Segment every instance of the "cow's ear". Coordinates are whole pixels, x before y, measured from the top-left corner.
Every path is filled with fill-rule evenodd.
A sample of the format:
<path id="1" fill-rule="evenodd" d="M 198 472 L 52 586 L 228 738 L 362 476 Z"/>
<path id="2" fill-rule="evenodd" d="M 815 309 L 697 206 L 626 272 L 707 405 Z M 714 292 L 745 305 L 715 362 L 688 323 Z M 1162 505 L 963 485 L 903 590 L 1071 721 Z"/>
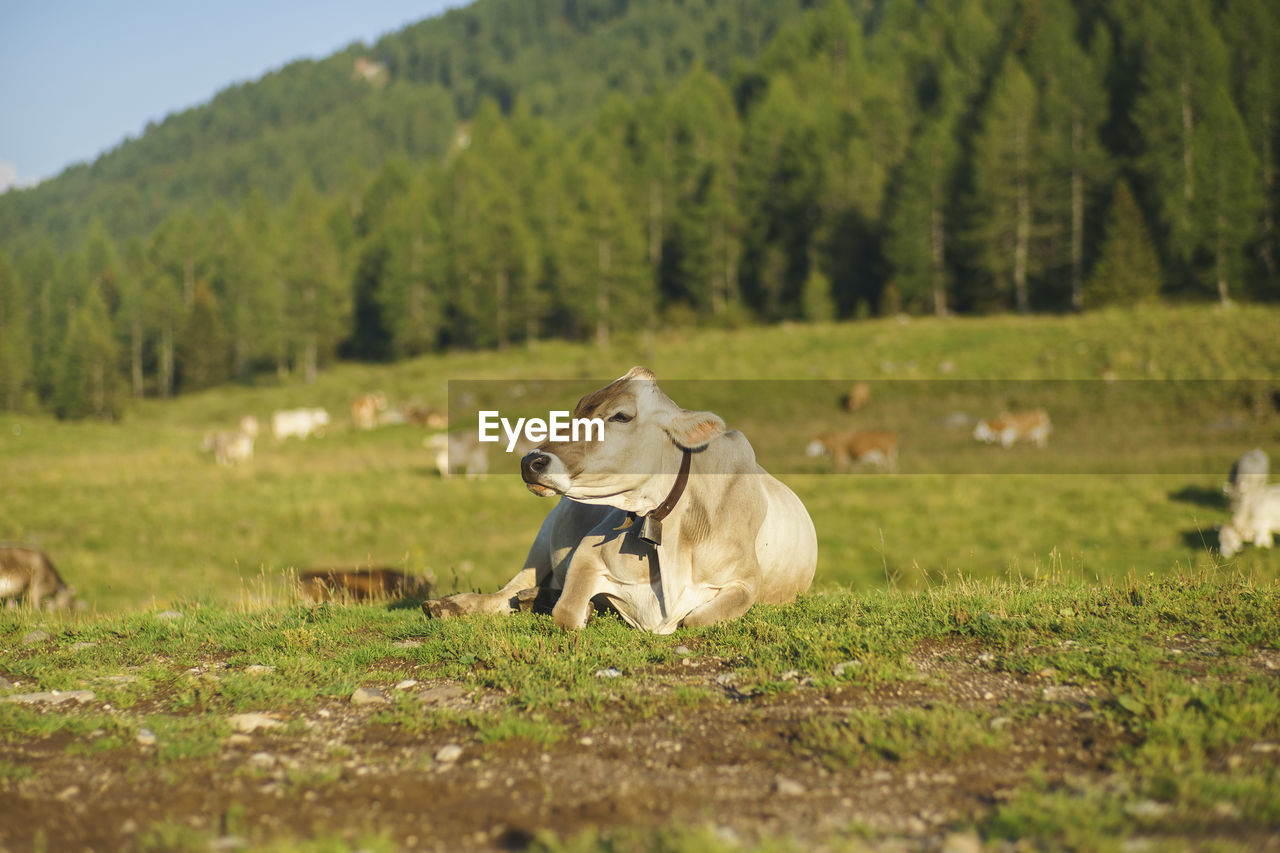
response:
<path id="1" fill-rule="evenodd" d="M 724 434 L 726 429 L 724 422 L 718 415 L 710 412 L 679 409 L 665 425 L 665 429 L 676 444 L 686 450 L 700 450 L 716 438 Z"/>

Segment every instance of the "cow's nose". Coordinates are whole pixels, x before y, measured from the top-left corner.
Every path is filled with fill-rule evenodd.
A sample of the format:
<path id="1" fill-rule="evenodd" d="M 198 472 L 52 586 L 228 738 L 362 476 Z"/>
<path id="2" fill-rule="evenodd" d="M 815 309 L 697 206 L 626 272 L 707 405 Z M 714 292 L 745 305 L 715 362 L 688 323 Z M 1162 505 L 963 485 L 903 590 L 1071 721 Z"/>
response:
<path id="1" fill-rule="evenodd" d="M 538 451 L 533 451 L 523 457 L 521 467 L 522 479 L 527 483 L 535 483 L 548 467 L 552 459 L 548 454 Z"/>

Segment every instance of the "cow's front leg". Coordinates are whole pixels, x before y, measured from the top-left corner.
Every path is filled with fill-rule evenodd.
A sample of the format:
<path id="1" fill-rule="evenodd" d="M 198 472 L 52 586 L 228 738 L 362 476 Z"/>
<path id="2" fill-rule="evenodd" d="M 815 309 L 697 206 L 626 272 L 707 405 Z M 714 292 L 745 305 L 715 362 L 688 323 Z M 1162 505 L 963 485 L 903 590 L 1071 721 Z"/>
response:
<path id="1" fill-rule="evenodd" d="M 430 618 L 445 619 L 474 614 L 510 614 L 518 610 L 518 601 L 515 596 L 501 592 L 489 594 L 460 593 L 424 602 L 422 606 L 425 614 Z"/>
<path id="2" fill-rule="evenodd" d="M 564 589 L 552 612 L 554 620 L 560 627 L 569 630 L 578 630 L 585 626 L 593 610 L 593 598 L 605 589 L 603 562 L 593 553 L 584 553 L 580 550 L 572 561 L 565 578 Z"/>
<path id="3" fill-rule="evenodd" d="M 735 619 L 745 614 L 756 598 L 742 585 L 735 584 L 721 589 L 713 598 L 691 611 L 681 622 L 682 626 L 689 627 L 707 626 L 719 622 Z"/>
<path id="4" fill-rule="evenodd" d="M 536 566 L 530 566 L 520 572 L 500 590 L 491 594 L 461 593 L 423 602 L 424 613 L 431 618 L 444 619 L 473 614 L 505 615 L 517 612 L 521 609 L 519 595 L 522 591 L 537 586 L 539 580 L 548 580 L 538 577 L 539 571 Z"/>

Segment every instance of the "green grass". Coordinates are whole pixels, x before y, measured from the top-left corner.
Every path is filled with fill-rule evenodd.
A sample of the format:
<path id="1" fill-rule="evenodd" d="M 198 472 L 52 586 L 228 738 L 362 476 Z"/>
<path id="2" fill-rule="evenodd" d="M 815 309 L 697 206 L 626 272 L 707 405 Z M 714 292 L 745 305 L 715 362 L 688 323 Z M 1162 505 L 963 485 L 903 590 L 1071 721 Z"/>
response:
<path id="1" fill-rule="evenodd" d="M 179 775 L 213 760 L 230 730 L 225 717 L 246 710 L 273 711 L 287 724 L 268 739 L 283 744 L 305 732 L 304 722 L 362 685 L 388 687 L 404 675 L 428 684 L 443 679 L 495 697 L 486 710 L 423 709 L 404 695 L 369 719 L 385 733 L 448 732 L 482 762 L 502 760 L 485 752 L 511 740 L 545 750 L 603 728 L 665 721 L 680 738 L 680 718 L 710 704 L 768 699 L 769 685 L 787 682 L 789 691 L 851 689 L 857 705 L 836 715 L 816 710 L 800 720 L 788 745 L 763 745 L 789 767 L 813 761 L 833 772 L 946 767 L 974 755 L 1009 756 L 1031 727 L 1076 719 L 1082 706 L 1039 698 L 1040 686 L 1089 689 L 1086 713 L 1105 742 L 1106 774 L 1067 778 L 1030 769 L 1027 780 L 977 824 L 986 838 L 1030 838 L 1085 849 L 1108 849 L 1119 839 L 1149 832 L 1171 839 L 1211 836 L 1222 809 L 1229 808 L 1236 830 L 1272 826 L 1280 819 L 1280 766 L 1253 745 L 1280 742 L 1280 686 L 1255 655 L 1280 651 L 1280 585 L 1223 568 L 1090 584 L 1057 572 L 1011 582 L 966 580 L 913 592 L 826 590 L 787 606 L 754 608 L 739 621 L 660 637 L 635 632 L 608 615 L 569 635 L 538 615 L 425 623 L 415 612 L 383 607 L 274 607 L 250 613 L 214 604 L 191 607 L 177 629 L 146 614 L 102 616 L 65 626 L 43 646 L 22 649 L 23 614 L 10 614 L 0 629 L 0 669 L 25 682 L 76 689 L 100 684 L 101 675 L 137 666 L 133 708 L 42 710 L 0 702 L 0 730 L 11 745 L 62 737 L 69 756 L 127 753 L 137 729 L 148 728 L 158 737 L 154 752 L 132 759 Z M 962 699 L 893 700 L 900 687 L 952 696 L 946 673 L 918 670 L 919 654 L 930 648 L 949 649 L 942 659 L 1033 685 L 1030 698 L 1005 697 L 978 707 Z M 698 831 L 669 838 L 601 832 L 586 839 L 546 842 L 548 848 L 697 849 Z M 736 673 L 736 701 L 714 689 L 663 682 L 684 658 L 717 662 Z M 316 765 L 290 771 L 289 784 L 304 790 L 339 784 L 340 749 Z M 160 846 L 196 845 L 173 824 L 148 830 Z M 1 784 L 19 784 L 32 771 L 13 761 L 0 767 Z M 279 668 L 273 673 L 245 674 L 246 663 L 267 660 Z M 116 639 L 74 653 L 67 647 L 107 635 Z M 602 667 L 617 667 L 625 675 L 604 680 L 593 674 Z M 852 660 L 858 663 L 835 676 L 835 664 Z M 421 644 L 407 649 L 393 644 L 408 637 Z"/>
<path id="2" fill-rule="evenodd" d="M 1054 318 L 885 321 L 658 336 L 602 352 L 554 343 L 527 352 L 450 354 L 387 367 L 338 366 L 313 385 L 268 383 L 137 405 L 122 424 L 60 423 L 38 416 L 0 416 L 0 540 L 31 541 L 47 550 L 90 609 L 69 615 L 0 610 L 0 674 L 28 689 L 93 689 L 91 704 L 45 709 L 0 702 L 0 789 L 10 793 L 39 780 L 39 764 L 20 750 L 33 745 L 69 760 L 124 762 L 146 774 L 218 773 L 233 714 L 268 710 L 285 725 L 258 738 L 272 750 L 298 739 L 361 686 L 382 687 L 392 698 L 363 717 L 371 736 L 417 744 L 450 738 L 483 767 L 526 749 L 551 752 L 622 726 L 670 726 L 673 739 L 697 737 L 683 722 L 714 709 L 856 697 L 840 715 L 816 708 L 791 729 L 787 743 L 761 742 L 757 751 L 784 767 L 816 766 L 833 775 L 994 761 L 1020 767 L 1010 794 L 971 818 L 984 840 L 1025 839 L 1051 848 L 1110 849 L 1139 837 L 1174 848 L 1216 841 L 1224 824 L 1244 843 L 1280 821 L 1280 770 L 1264 745 L 1280 741 L 1280 690 L 1257 656 L 1280 649 L 1280 556 L 1253 548 L 1222 562 L 1213 527 L 1228 517 L 1219 486 L 1238 452 L 1259 444 L 1274 452 L 1280 417 L 1241 408 L 1238 385 L 1058 385 L 1050 450 L 986 448 L 934 424 L 948 410 L 984 413 L 1001 402 L 975 385 L 880 384 L 871 408 L 850 420 L 830 406 L 808 421 L 775 399 L 735 399 L 733 384 L 703 389 L 711 406 L 747 428 L 763 458 L 805 500 L 820 535 L 816 589 L 792 606 L 754 608 L 738 621 L 658 638 L 606 616 L 571 634 L 538 615 L 428 622 L 414 604 L 304 606 L 297 598 L 294 569 L 370 562 L 435 575 L 438 591 L 493 587 L 513 574 L 551 503 L 531 497 L 514 475 L 442 482 L 411 426 L 359 433 L 345 426 L 346 402 L 370 388 L 443 407 L 448 379 L 608 378 L 641 361 L 669 379 L 844 379 L 1122 379 L 1251 380 L 1262 390 L 1280 376 L 1280 309 L 1155 309 Z M 223 470 L 198 450 L 203 431 L 284 406 L 326 405 L 337 423 L 325 439 L 279 444 L 263 436 L 252 465 Z M 840 422 L 891 427 L 903 435 L 902 476 L 827 476 L 797 456 L 802 437 Z M 1016 753 L 1019 732 L 1081 719 L 1098 730 L 1106 772 L 1068 778 Z M 733 845 L 703 828 L 601 828 L 577 837 L 537 836 L 544 849 L 691 850 Z M 931 647 L 953 665 L 1029 686 L 1027 695 L 978 706 L 954 696 L 946 674 L 917 668 Z M 360 743 L 327 746 L 318 762 L 287 769 L 289 791 L 335 789 Z M 139 849 L 203 848 L 212 836 L 177 819 L 141 828 Z M 409 692 L 390 690 L 401 679 L 458 685 L 484 701 L 426 708 Z M 254 830 L 259 849 L 327 849 L 351 842 L 355 835 L 303 837 Z M 387 764 L 403 774 L 435 772 L 432 749 Z M 830 849 L 855 849 L 879 831 L 855 826 L 829 840 Z M 1042 688 L 1090 691 L 1074 706 L 1041 697 Z M 1224 410 L 1240 422 L 1223 430 L 1204 427 Z M 800 849 L 790 839 L 763 839 L 760 849 Z M 20 639 L 37 626 L 51 637 L 28 647 Z M 396 842 L 349 823 L 376 847 Z M 812 384 L 796 396 L 830 397 L 829 387 Z M 155 748 L 137 747 L 139 729 L 155 733 Z"/>
<path id="3" fill-rule="evenodd" d="M 443 408 L 449 379 L 610 378 L 637 361 L 651 365 L 662 379 L 1097 379 L 1106 370 L 1122 378 L 1256 380 L 1259 390 L 1280 373 L 1280 357 L 1271 343 L 1280 333 L 1280 310 L 1257 307 L 1222 310 L 1199 307 L 1056 317 L 893 321 L 705 332 L 620 343 L 606 353 L 568 344 L 543 344 L 531 352 L 450 354 L 380 368 L 346 364 L 323 374 L 314 386 L 272 382 L 135 405 L 121 424 L 61 423 L 42 416 L 0 415 L 0 481 L 19 484 L 0 506 L 0 540 L 32 542 L 46 549 L 89 606 L 100 611 L 168 605 L 180 597 L 228 603 L 289 600 L 287 576 L 292 569 L 373 562 L 433 576 L 440 590 L 492 588 L 515 572 L 550 502 L 532 497 L 515 476 L 440 481 L 416 427 L 392 427 L 365 434 L 349 429 L 346 405 L 355 394 L 381 387 L 393 401 L 415 397 Z M 1056 386 L 1055 434 L 1046 453 L 1023 447 L 1007 454 L 935 425 L 935 417 L 958 408 L 976 415 L 1001 407 L 1003 399 L 971 388 L 903 383 L 881 386 L 871 408 L 851 419 L 829 404 L 810 418 L 771 409 L 766 398 L 741 399 L 741 385 L 702 389 L 704 400 L 677 400 L 720 408 L 753 439 L 766 466 L 777 471 L 804 498 L 820 534 L 819 583 L 921 587 L 951 575 L 1009 577 L 1060 566 L 1088 579 L 1203 565 L 1227 512 L 1218 490 L 1231 462 L 1247 447 L 1271 445 L 1280 433 L 1280 417 L 1246 418 L 1234 429 L 1204 430 L 1231 394 L 1171 391 L 1153 402 L 1124 383 Z M 205 430 L 232 425 L 240 415 L 302 404 L 327 406 L 336 422 L 325 439 L 279 443 L 263 435 L 252 464 L 224 470 L 198 449 Z M 903 437 L 902 477 L 816 476 L 824 467 L 799 452 L 813 431 L 838 424 L 895 428 Z M 1274 576 L 1276 559 L 1249 547 L 1238 558 L 1241 567 Z"/>

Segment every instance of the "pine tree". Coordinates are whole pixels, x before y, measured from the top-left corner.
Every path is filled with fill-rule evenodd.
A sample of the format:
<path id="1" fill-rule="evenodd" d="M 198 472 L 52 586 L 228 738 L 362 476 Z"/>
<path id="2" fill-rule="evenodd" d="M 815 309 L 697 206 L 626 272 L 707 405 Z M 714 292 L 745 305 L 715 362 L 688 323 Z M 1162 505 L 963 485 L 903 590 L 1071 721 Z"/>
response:
<path id="1" fill-rule="evenodd" d="M 285 283 L 286 300 L 293 330 L 292 340 L 295 363 L 300 364 L 307 382 L 315 382 L 320 363 L 334 353 L 347 328 L 350 311 L 349 295 L 340 278 L 340 260 L 329 232 L 327 210 L 310 181 L 303 179 L 296 184 L 289 206 L 290 231 L 283 253 L 282 276 Z"/>
<path id="2" fill-rule="evenodd" d="M 893 283 L 903 306 L 912 311 L 929 310 L 939 317 L 948 314 L 948 294 L 951 274 L 947 261 L 950 233 L 947 211 L 960 153 L 955 138 L 957 115 L 955 109 L 944 107 L 939 115 L 928 120 L 913 142 L 889 212 L 886 253 L 893 267 Z"/>
<path id="3" fill-rule="evenodd" d="M 24 287 L 6 254 L 0 253 L 0 409 L 14 411 L 23 408 L 28 391 L 33 387 L 32 358 L 28 327 L 30 319 Z"/>
<path id="4" fill-rule="evenodd" d="M 105 304 L 97 287 L 89 286 L 71 319 L 58 361 L 52 402 L 55 415 L 63 420 L 94 417 L 117 420 L 122 412 L 123 384 L 118 372 L 116 347 Z"/>
<path id="5" fill-rule="evenodd" d="M 830 279 L 824 274 L 816 263 L 812 263 L 802 291 L 802 315 L 805 320 L 816 322 L 830 321 L 835 318 L 835 305 L 832 297 Z"/>
<path id="6" fill-rule="evenodd" d="M 1253 234 L 1254 229 L 1238 225 L 1247 215 L 1256 224 L 1259 211 L 1256 193 L 1247 193 L 1233 213 L 1225 209 L 1226 193 L 1248 188 L 1237 177 L 1247 163 L 1248 183 L 1257 186 L 1257 167 L 1238 113 L 1227 92 L 1229 82 L 1226 49 L 1203 0 L 1172 0 L 1166 3 L 1145 6 L 1142 24 L 1145 41 L 1144 93 L 1134 106 L 1134 120 L 1147 147 L 1140 163 L 1167 231 L 1169 248 L 1195 283 L 1202 281 L 1208 265 L 1220 300 L 1226 301 L 1233 260 Z"/>
<path id="7" fill-rule="evenodd" d="M 185 313 L 176 352 L 179 388 L 184 393 L 210 388 L 226 381 L 230 375 L 230 348 L 216 297 L 209 285 L 202 281 L 196 284 L 190 309 Z"/>
<path id="8" fill-rule="evenodd" d="M 754 309 L 764 319 L 775 320 L 798 314 L 800 292 L 807 273 L 815 235 L 823 219 L 822 201 L 830 153 L 824 146 L 819 126 L 821 119 L 801 100 L 790 77 L 774 76 L 762 101 L 749 116 L 744 137 L 745 158 L 743 188 L 747 209 L 752 212 L 743 261 L 743 288 Z"/>
<path id="9" fill-rule="evenodd" d="M 57 255 L 51 244 L 45 241 L 18 257 L 17 276 L 30 296 L 28 306 L 31 317 L 31 333 L 30 342 L 32 355 L 33 381 L 38 398 L 43 402 L 51 398 L 61 338 L 67 327 L 67 302 L 55 298 L 57 270 Z"/>
<path id="10" fill-rule="evenodd" d="M 1033 221 L 1033 192 L 1037 175 L 1036 146 L 1034 122 L 1037 106 L 1035 88 L 1016 57 L 1009 56 L 1003 65 L 983 114 L 981 131 L 974 144 L 974 177 L 973 222 L 970 237 L 975 244 L 978 265 L 1000 289 L 1009 288 L 1018 313 L 1027 313 L 1031 308 L 1029 279 L 1036 271 L 1037 259 L 1031 253 Z"/>
<path id="11" fill-rule="evenodd" d="M 1092 308 L 1114 304 L 1128 304 L 1154 299 L 1158 294 L 1162 283 L 1159 259 L 1145 221 L 1128 182 L 1122 179 L 1118 182 L 1107 218 L 1106 231 L 1099 258 L 1084 287 L 1082 306 Z"/>
<path id="12" fill-rule="evenodd" d="M 1280 217 L 1280 183 L 1277 179 L 1277 169 L 1280 158 L 1280 16 L 1275 5 L 1261 0 L 1244 0 L 1219 5 L 1219 23 L 1229 54 L 1232 95 L 1246 129 L 1258 165 L 1257 182 L 1262 195 L 1261 222 L 1258 228 L 1257 256 L 1272 295 L 1280 293 L 1280 236 L 1277 232 L 1277 221 Z"/>
<path id="13" fill-rule="evenodd" d="M 1110 36 L 1104 27 L 1093 28 L 1089 53 L 1074 38 L 1080 24 L 1069 0 L 1044 0 L 1024 10 L 1024 18 L 1033 20 L 1027 31 L 1026 66 L 1040 94 L 1037 121 L 1037 158 L 1041 163 L 1033 196 L 1037 225 L 1033 251 L 1042 259 L 1046 302 L 1065 292 L 1072 308 L 1081 309 L 1089 195 L 1106 176 L 1109 163 L 1099 138 L 1099 129 L 1107 115 L 1107 93 L 1104 78 L 1111 52 Z"/>
<path id="14" fill-rule="evenodd" d="M 412 181 L 409 191 L 401 198 L 384 237 L 387 242 L 387 265 L 377 294 L 378 302 L 389 339 L 389 357 L 399 358 L 421 354 L 435 348 L 440 327 L 445 274 L 444 233 L 432 201 L 428 177 L 420 174 Z"/>
<path id="15" fill-rule="evenodd" d="M 1244 247 L 1255 238 L 1263 204 L 1256 160 L 1249 145 L 1246 130 L 1224 86 L 1205 106 L 1195 133 L 1195 147 L 1202 153 L 1196 160 L 1195 179 L 1201 190 L 1196 206 L 1197 212 L 1195 234 L 1197 241 L 1212 257 L 1212 273 L 1219 301 L 1229 302 L 1232 281 L 1238 286 L 1243 275 Z"/>

